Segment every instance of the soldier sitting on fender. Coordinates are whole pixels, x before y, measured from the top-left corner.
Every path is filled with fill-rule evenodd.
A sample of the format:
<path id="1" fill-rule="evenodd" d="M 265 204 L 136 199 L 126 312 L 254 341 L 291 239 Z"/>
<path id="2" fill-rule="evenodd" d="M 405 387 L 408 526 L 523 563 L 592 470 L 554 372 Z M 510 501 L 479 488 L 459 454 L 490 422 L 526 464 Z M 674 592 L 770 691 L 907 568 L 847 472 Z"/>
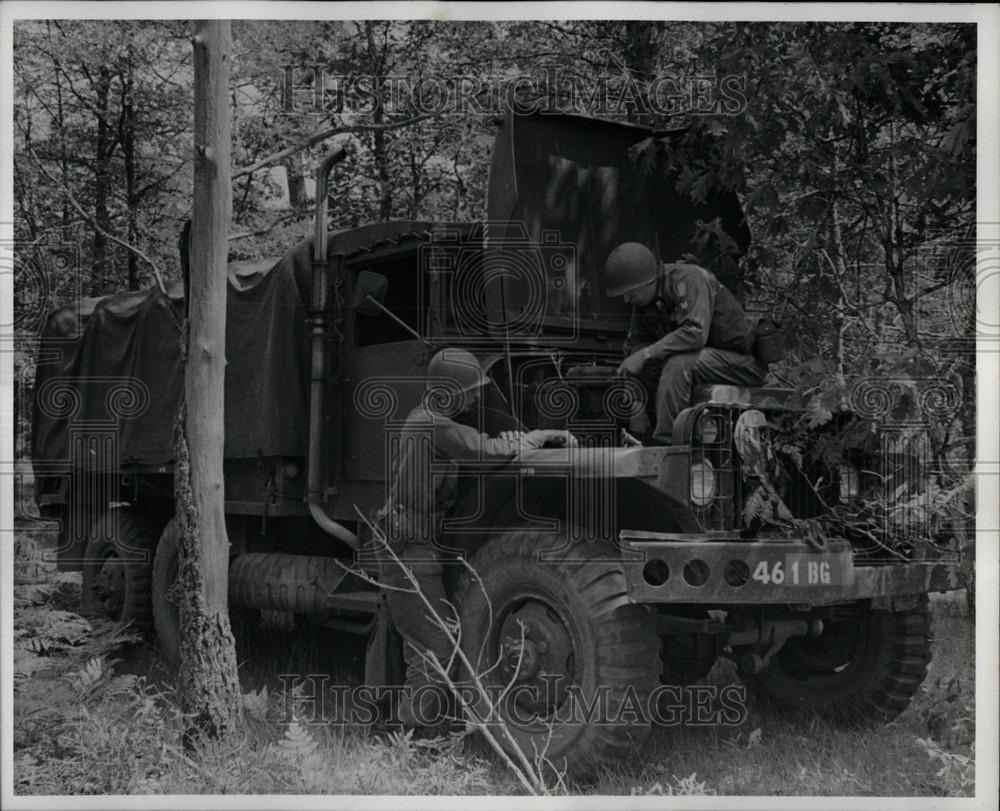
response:
<path id="1" fill-rule="evenodd" d="M 473 354 L 460 349 L 443 349 L 428 364 L 428 382 L 423 402 L 409 414 L 401 434 L 388 500 L 377 518 L 391 550 L 412 573 L 420 590 L 443 620 L 452 621 L 455 614 L 446 598 L 441 561 L 434 542 L 441 530 L 444 517 L 457 499 L 458 462 L 482 465 L 503 464 L 525 449 L 540 448 L 546 443 L 575 445 L 575 439 L 567 431 L 547 430 L 508 432 L 493 438 L 454 419 L 473 410 L 479 401 L 482 386 L 490 382 Z M 400 566 L 384 549 L 379 559 L 380 581 L 387 586 L 387 603 L 393 624 L 405 641 L 406 687 L 400 707 L 400 720 L 406 728 L 435 726 L 442 718 L 444 691 L 427 688 L 440 687 L 442 679 L 426 658 L 433 655 L 443 666 L 453 659 L 453 647 Z"/>
<path id="2" fill-rule="evenodd" d="M 605 262 L 606 295 L 622 298 L 633 307 L 630 328 L 625 344 L 625 358 L 617 372 L 639 377 L 648 391 L 655 390 L 656 425 L 650 438 L 654 444 L 671 444 L 674 419 L 691 404 L 692 389 L 696 384 L 721 383 L 754 386 L 762 384 L 767 369 L 752 356 L 754 326 L 733 294 L 708 271 L 696 265 L 680 263 L 661 264 L 649 249 L 639 243 L 629 242 L 618 245 Z M 630 429 L 639 434 L 648 434 L 649 423 L 644 412 L 634 416 Z"/>

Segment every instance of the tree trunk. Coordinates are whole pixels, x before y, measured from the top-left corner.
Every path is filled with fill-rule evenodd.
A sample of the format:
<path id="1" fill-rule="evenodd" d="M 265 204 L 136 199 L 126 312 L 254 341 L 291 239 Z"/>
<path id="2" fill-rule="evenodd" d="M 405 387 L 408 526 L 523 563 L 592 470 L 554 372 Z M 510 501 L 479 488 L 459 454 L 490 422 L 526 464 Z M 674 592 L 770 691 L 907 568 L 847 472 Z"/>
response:
<path id="1" fill-rule="evenodd" d="M 56 92 L 56 113 L 55 129 L 58 134 L 61 180 L 64 188 L 71 188 L 68 165 L 68 156 L 61 75 L 58 63 L 53 73 Z M 67 230 L 71 223 L 72 210 L 69 202 L 65 195 L 62 195 L 63 199 L 62 207 L 61 224 L 62 229 L 60 238 L 64 240 L 68 238 Z M 46 26 L 50 33 L 50 25 L 47 21 Z"/>
<path id="2" fill-rule="evenodd" d="M 848 271 L 838 202 L 835 189 L 831 196 L 830 213 L 831 243 L 834 267 L 832 269 L 838 280 L 837 286 L 839 291 L 836 306 L 837 320 L 835 338 L 838 372 L 842 378 L 845 373 L 845 336 L 847 324 L 846 319 L 846 304 L 843 289 L 847 282 Z M 837 155 L 835 151 L 833 167 L 833 183 L 837 184 L 839 167 Z"/>
<path id="3" fill-rule="evenodd" d="M 390 221 L 392 214 L 392 185 L 388 167 L 389 149 L 387 134 L 379 129 L 373 133 L 373 158 L 378 181 L 379 197 L 379 221 Z M 368 50 L 370 74 L 373 80 L 373 86 L 378 97 L 378 103 L 374 109 L 372 121 L 376 126 L 384 125 L 384 68 L 385 70 L 384 57 L 380 58 L 374 40 L 373 21 L 365 21 L 365 28 Z"/>
<path id="4" fill-rule="evenodd" d="M 288 186 L 289 205 L 293 209 L 298 210 L 304 208 L 307 203 L 307 193 L 306 182 L 307 176 L 303 169 L 301 155 L 294 155 L 281 163 L 285 167 Z"/>
<path id="5" fill-rule="evenodd" d="M 198 735 L 221 736 L 242 724 L 242 698 L 237 671 L 234 641 L 228 615 L 228 544 L 224 516 L 223 459 L 227 233 L 232 214 L 230 149 L 231 123 L 227 100 L 232 47 L 229 21 L 199 21 L 195 23 L 194 52 L 195 100 L 194 120 L 195 132 L 194 196 L 191 238 L 185 385 L 185 405 L 178 416 L 175 483 L 180 544 L 178 573 L 181 634 L 180 693 L 183 707 L 191 719 L 187 741 Z"/>
<path id="6" fill-rule="evenodd" d="M 913 306 L 913 299 L 906 297 L 905 256 L 899 206 L 899 192 L 897 188 L 897 170 L 895 150 L 896 131 L 894 122 L 890 122 L 889 163 L 889 207 L 883 244 L 886 270 L 890 280 L 891 300 L 899 313 L 906 338 L 906 342 L 909 347 L 920 347 L 920 340 L 917 328 L 917 321 Z"/>
<path id="7" fill-rule="evenodd" d="M 837 371 L 842 378 L 844 374 L 844 337 L 847 332 L 847 303 L 844 299 L 844 286 L 847 282 L 847 259 L 844 248 L 844 235 L 840 225 L 840 208 L 835 197 L 830 205 L 830 228 L 831 246 L 833 250 L 833 271 L 837 276 L 837 301 L 836 306 L 837 318 L 836 331 L 834 340 L 837 350 Z"/>
<path id="8" fill-rule="evenodd" d="M 111 79 L 110 69 L 103 65 L 99 72 L 95 90 L 97 106 L 97 128 L 94 171 L 95 175 L 94 208 L 94 221 L 96 226 L 93 238 L 91 295 L 100 295 L 105 288 L 105 281 L 108 276 L 108 251 L 107 240 L 104 234 L 110 232 L 110 217 L 108 207 L 108 199 L 110 188 L 110 150 L 111 130 L 109 124 L 109 99 Z"/>
<path id="9" fill-rule="evenodd" d="M 422 196 L 421 181 L 421 168 L 416 159 L 416 155 L 411 143 L 408 148 L 409 165 L 411 178 L 412 192 L 412 196 L 409 216 L 411 220 L 416 220 Z"/>
<path id="10" fill-rule="evenodd" d="M 392 216 L 392 188 L 390 176 L 388 169 L 388 149 L 386 143 L 386 135 L 382 132 L 376 132 L 374 136 L 375 142 L 373 153 L 375 158 L 378 177 L 379 197 L 379 221 L 389 221 Z M 377 113 L 374 117 L 375 123 L 379 124 L 383 123 L 381 114 Z"/>
<path id="11" fill-rule="evenodd" d="M 137 217 L 135 140 L 137 121 L 134 93 L 135 63 L 134 45 L 129 44 L 127 51 L 127 63 L 123 79 L 123 108 L 121 137 L 125 168 L 126 195 L 127 201 L 127 242 L 134 247 L 138 247 L 138 230 Z M 138 258 L 134 252 L 128 251 L 128 289 L 135 290 L 139 289 L 138 274 Z"/>
<path id="12" fill-rule="evenodd" d="M 647 88 L 655 73 L 659 38 L 662 31 L 662 23 L 649 21 L 627 21 L 624 25 L 625 48 L 624 53 L 625 62 L 634 83 L 635 95 L 626 95 L 625 100 L 626 114 L 629 121 L 644 124 L 650 124 L 652 119 L 652 109 L 649 104 Z"/>

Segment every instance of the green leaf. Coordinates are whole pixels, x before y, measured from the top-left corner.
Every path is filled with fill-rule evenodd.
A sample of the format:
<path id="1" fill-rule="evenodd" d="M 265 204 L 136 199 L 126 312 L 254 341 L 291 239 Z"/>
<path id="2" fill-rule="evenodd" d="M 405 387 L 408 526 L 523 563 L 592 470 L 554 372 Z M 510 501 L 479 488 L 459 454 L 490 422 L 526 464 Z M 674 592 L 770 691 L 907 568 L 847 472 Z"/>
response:
<path id="1" fill-rule="evenodd" d="M 748 498 L 743 507 L 743 518 L 745 524 L 749 524 L 758 519 L 761 519 L 767 506 L 769 505 L 769 501 L 764 495 L 762 487 L 757 487 L 754 491 Z"/>
<path id="2" fill-rule="evenodd" d="M 283 738 L 278 745 L 280 750 L 286 754 L 302 757 L 310 755 L 318 748 L 318 744 L 312 737 L 308 728 L 299 723 L 298 719 L 293 716 L 292 720 L 287 724 Z"/>
<path id="3" fill-rule="evenodd" d="M 728 128 L 718 119 L 712 119 L 707 123 L 706 130 L 711 136 L 720 136 L 728 132 Z"/>
<path id="4" fill-rule="evenodd" d="M 830 421 L 833 415 L 832 411 L 825 407 L 817 397 L 809 405 L 803 417 L 806 426 L 811 429 L 824 425 Z"/>

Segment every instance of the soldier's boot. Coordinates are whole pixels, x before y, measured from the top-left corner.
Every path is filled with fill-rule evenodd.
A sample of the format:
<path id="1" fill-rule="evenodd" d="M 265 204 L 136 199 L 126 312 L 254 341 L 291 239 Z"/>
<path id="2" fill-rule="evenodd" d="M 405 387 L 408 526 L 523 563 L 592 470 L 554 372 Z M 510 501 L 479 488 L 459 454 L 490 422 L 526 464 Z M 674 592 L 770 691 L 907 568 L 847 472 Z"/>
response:
<path id="1" fill-rule="evenodd" d="M 404 729 L 412 729 L 418 737 L 435 737 L 447 734 L 456 727 L 456 702 L 449 687 L 442 677 L 411 642 L 405 644 L 405 655 L 407 671 L 399 708 L 399 719 Z M 448 659 L 443 650 L 433 651 L 425 648 L 427 655 L 434 655 L 440 663 L 447 663 Z"/>

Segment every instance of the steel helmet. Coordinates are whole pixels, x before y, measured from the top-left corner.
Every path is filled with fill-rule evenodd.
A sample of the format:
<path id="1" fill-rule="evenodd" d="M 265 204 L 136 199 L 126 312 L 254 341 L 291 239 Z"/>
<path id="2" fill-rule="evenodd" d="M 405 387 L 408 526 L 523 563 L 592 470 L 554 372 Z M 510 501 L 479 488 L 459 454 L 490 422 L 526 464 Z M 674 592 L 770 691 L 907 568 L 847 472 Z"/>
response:
<path id="1" fill-rule="evenodd" d="M 454 387 L 461 391 L 468 391 L 484 385 L 490 382 L 490 378 L 484 373 L 478 360 L 469 352 L 463 349 L 455 348 L 447 348 L 439 351 L 431 359 L 427 367 L 428 381 L 428 386 L 439 386 L 443 384 L 450 388 Z"/>
<path id="2" fill-rule="evenodd" d="M 657 278 L 659 263 L 653 253 L 645 246 L 636 242 L 626 242 L 617 246 L 607 258 L 604 268 L 606 294 L 611 297 L 617 297 L 629 291 L 643 286 Z"/>

